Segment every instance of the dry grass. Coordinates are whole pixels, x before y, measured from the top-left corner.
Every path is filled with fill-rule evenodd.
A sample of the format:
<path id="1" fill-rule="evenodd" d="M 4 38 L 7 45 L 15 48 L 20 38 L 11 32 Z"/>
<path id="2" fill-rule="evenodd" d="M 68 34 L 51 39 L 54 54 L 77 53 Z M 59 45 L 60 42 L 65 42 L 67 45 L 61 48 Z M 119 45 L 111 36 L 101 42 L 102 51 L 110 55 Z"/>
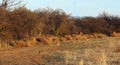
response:
<path id="1" fill-rule="evenodd" d="M 115 53 L 116 52 L 120 53 L 120 47 L 119 47 L 115 49 Z"/>
<path id="2" fill-rule="evenodd" d="M 44 55 L 46 56 L 42 58 L 45 59 L 46 63 L 46 65 L 53 65 L 51 64 L 56 65 L 119 65 L 120 61 L 119 63 L 120 54 L 115 52 L 114 51 L 119 44 L 120 46 L 120 43 L 116 42 L 120 40 L 119 38 L 109 38 L 109 41 L 107 37 L 106 39 L 104 38 L 102 39 L 94 39 L 88 40 L 88 43 L 85 42 L 85 40 L 82 40 L 78 42 L 79 41 L 74 42 L 74 44 L 71 42 L 62 43 L 60 47 L 61 47 L 61 50 L 52 51 L 48 51 L 48 54 Z M 114 43 L 109 43 L 112 41 Z M 113 44 L 117 44 L 113 46 L 112 44 Z M 112 48 L 111 46 L 112 45 Z"/>
<path id="3" fill-rule="evenodd" d="M 73 37 L 70 35 L 65 35 L 65 38 L 68 40 L 73 40 Z"/>
<path id="4" fill-rule="evenodd" d="M 62 38 L 61 36 L 60 41 L 65 41 L 63 42 L 67 41 L 67 39 L 63 37 Z"/>
<path id="5" fill-rule="evenodd" d="M 87 49 L 83 55 L 78 53 L 79 52 L 74 51 L 76 52 L 71 51 L 67 51 L 63 52 L 65 53 L 65 61 L 66 65 L 72 64 L 73 65 L 79 65 L 77 64 L 82 65 L 107 65 L 107 60 L 106 62 L 107 58 L 105 52 L 97 52 L 93 50 Z"/>
<path id="6" fill-rule="evenodd" d="M 41 65 L 39 64 L 48 65 L 119 65 L 120 63 L 120 51 L 119 53 L 120 40 L 119 42 L 120 38 L 118 37 L 111 38 L 113 37 L 109 38 L 106 38 L 92 39 L 87 40 L 87 43 L 84 39 L 72 41 L 60 42 L 59 44 L 61 45 L 56 46 L 56 43 L 54 43 L 50 45 L 40 45 L 24 48 L 12 49 L 10 50 L 0 51 L 0 54 L 3 56 L 0 56 L 0 64 L 5 65 L 15 65 L 13 64 L 22 65 Z M 22 44 L 23 41 L 19 41 L 19 44 L 23 45 Z M 53 40 L 54 42 L 56 41 L 54 40 Z M 58 39 L 57 37 L 56 39 Z M 31 44 L 33 44 L 32 42 Z"/>
<path id="7" fill-rule="evenodd" d="M 56 43 L 57 46 L 61 45 L 60 44 L 60 42 L 72 41 L 70 42 L 74 41 L 73 42 L 77 40 L 85 40 L 87 44 L 87 41 L 90 39 L 107 38 L 107 36 L 106 35 L 94 33 L 90 35 L 81 33 L 77 35 L 76 34 L 70 35 L 66 35 L 62 37 L 59 37 L 51 35 L 41 35 L 37 37 L 32 37 L 31 39 L 21 40 L 17 41 L 19 40 L 7 41 L 0 41 L 2 44 L 0 44 L 0 45 L 2 48 L 6 48 L 7 46 L 20 47 L 28 47 L 33 46 L 39 44 L 49 45 L 55 43 Z M 120 34 L 115 32 L 112 34 L 112 36 L 117 37 L 119 37 Z M 109 45 L 112 46 L 112 45 L 113 44 Z"/>
<path id="8" fill-rule="evenodd" d="M 112 35 L 114 37 L 120 37 L 120 33 L 113 32 Z"/>
<path id="9" fill-rule="evenodd" d="M 0 41 L 0 49 L 7 49 L 12 47 L 10 46 L 8 40 L 5 41 L 1 40 Z"/>

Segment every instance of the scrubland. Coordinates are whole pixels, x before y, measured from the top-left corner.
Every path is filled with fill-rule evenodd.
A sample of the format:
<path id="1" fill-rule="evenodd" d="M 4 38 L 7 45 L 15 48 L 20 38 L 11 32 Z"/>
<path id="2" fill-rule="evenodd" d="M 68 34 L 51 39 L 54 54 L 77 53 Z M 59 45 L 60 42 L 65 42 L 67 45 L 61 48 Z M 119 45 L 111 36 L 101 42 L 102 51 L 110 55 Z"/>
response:
<path id="1" fill-rule="evenodd" d="M 19 7 L 12 10 L 0 7 L 0 65 L 120 65 L 120 18 L 119 16 L 115 16 L 105 13 L 102 14 L 96 17 L 81 17 L 77 18 L 68 14 L 66 14 L 63 10 L 59 9 L 49 9 L 51 8 L 40 9 L 32 11 L 28 9 L 25 7 Z"/>
<path id="2" fill-rule="evenodd" d="M 0 64 L 3 65 L 119 65 L 120 63 L 120 38 L 118 37 L 106 37 L 106 38 L 86 39 L 74 40 L 70 40 L 57 42 L 50 44 L 44 45 L 46 44 L 41 44 L 29 47 L 12 48 L 6 49 L 0 51 Z"/>

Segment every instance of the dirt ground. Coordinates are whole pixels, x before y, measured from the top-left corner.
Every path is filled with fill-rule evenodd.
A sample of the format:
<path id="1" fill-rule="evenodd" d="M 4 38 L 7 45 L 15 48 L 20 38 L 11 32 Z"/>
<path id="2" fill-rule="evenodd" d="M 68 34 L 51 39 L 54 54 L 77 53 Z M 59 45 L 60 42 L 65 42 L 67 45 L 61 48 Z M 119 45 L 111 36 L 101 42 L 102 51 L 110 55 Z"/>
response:
<path id="1" fill-rule="evenodd" d="M 46 45 L 38 45 L 30 47 L 18 48 L 14 48 L 2 50 L 0 50 L 0 65 L 120 65 L 120 39 L 119 37 L 115 37 L 113 38 L 106 38 L 92 39 L 82 40 L 70 41 L 62 42 L 61 41 L 60 46 L 56 46 L 56 44 Z"/>

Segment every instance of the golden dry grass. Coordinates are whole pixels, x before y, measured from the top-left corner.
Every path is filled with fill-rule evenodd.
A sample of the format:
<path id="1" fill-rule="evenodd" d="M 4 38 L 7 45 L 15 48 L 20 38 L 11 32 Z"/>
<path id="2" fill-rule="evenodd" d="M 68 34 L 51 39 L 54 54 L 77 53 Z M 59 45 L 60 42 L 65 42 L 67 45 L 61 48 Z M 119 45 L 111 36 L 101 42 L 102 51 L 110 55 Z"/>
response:
<path id="1" fill-rule="evenodd" d="M 119 42 L 120 38 L 118 37 L 119 38 L 115 37 L 117 38 L 103 38 L 95 39 L 91 39 L 86 42 L 86 40 L 75 40 L 74 43 L 70 41 L 62 42 L 60 42 L 60 46 L 57 46 L 53 44 L 49 45 L 40 45 L 28 47 L 20 48 L 11 49 L 2 51 L 0 51 L 0 54 L 3 56 L 0 56 L 0 64 L 5 65 L 11 65 L 9 64 L 15 65 L 13 64 L 22 65 L 41 65 L 39 64 L 48 65 L 119 65 L 120 52 L 117 51 L 119 51 L 120 41 Z M 20 44 L 24 41 L 19 41 L 19 45 Z M 115 45 L 112 45 L 113 44 Z"/>
<path id="2" fill-rule="evenodd" d="M 120 37 L 120 33 L 113 32 L 112 35 L 114 37 Z"/>
<path id="3" fill-rule="evenodd" d="M 81 33 L 77 35 L 76 34 L 70 35 L 66 35 L 62 37 L 59 37 L 51 35 L 42 35 L 35 37 L 30 38 L 32 39 L 21 40 L 17 41 L 19 40 L 13 41 L 6 42 L 4 41 L 0 42 L 5 44 L 0 44 L 0 47 L 4 47 L 2 48 L 11 46 L 16 47 L 28 47 L 33 46 L 38 44 L 42 44 L 49 45 L 55 43 L 56 43 L 57 46 L 61 45 L 60 44 L 60 42 L 72 41 L 79 40 L 86 40 L 86 44 L 87 42 L 87 40 L 91 39 L 106 38 L 107 38 L 107 36 L 103 34 L 100 34 L 94 33 L 90 35 Z M 117 33 L 115 32 L 111 35 L 114 37 L 119 37 L 120 35 L 120 33 Z"/>

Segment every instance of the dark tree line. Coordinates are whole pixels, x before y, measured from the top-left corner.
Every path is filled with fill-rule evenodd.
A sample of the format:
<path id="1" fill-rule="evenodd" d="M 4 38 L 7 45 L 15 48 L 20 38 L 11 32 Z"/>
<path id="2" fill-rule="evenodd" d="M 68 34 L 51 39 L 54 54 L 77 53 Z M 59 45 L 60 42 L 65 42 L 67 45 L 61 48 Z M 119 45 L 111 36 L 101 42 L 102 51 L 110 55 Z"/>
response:
<path id="1" fill-rule="evenodd" d="M 0 8 L 0 39 L 11 39 L 18 40 L 26 38 L 29 39 L 30 37 L 37 36 L 40 34 L 49 35 L 56 35 L 61 36 L 71 34 L 80 34 L 80 32 L 82 32 L 86 34 L 100 33 L 105 34 L 109 36 L 114 32 L 120 32 L 120 18 L 116 16 L 108 15 L 107 15 L 104 13 L 100 15 L 97 17 L 88 17 L 76 18 L 69 15 L 64 12 L 63 10 L 59 9 L 55 9 L 55 10 L 48 8 L 44 9 L 40 9 L 33 11 L 30 10 L 24 7 L 20 7 L 11 11 L 5 10 L 7 9 Z"/>

